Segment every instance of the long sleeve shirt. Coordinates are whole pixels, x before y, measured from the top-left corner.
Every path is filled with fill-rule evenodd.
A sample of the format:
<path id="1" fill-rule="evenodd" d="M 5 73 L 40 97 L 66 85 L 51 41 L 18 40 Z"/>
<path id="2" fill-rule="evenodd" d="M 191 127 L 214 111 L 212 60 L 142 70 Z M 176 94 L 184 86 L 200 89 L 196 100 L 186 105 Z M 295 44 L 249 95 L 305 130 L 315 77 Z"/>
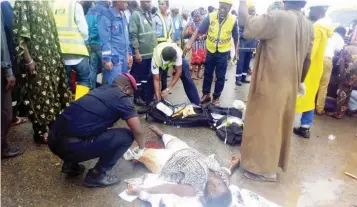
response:
<path id="1" fill-rule="evenodd" d="M 84 13 L 83 8 L 80 3 L 76 3 L 75 6 L 75 21 L 77 25 L 78 29 L 84 40 L 85 41 L 87 41 L 89 36 L 88 35 L 88 27 L 86 19 Z M 76 65 L 80 63 L 83 59 L 83 57 L 76 55 L 64 55 L 65 66 L 66 65 Z"/>
<path id="2" fill-rule="evenodd" d="M 13 74 L 12 71 L 11 62 L 8 45 L 7 44 L 6 34 L 5 34 L 3 18 L 2 17 L 1 24 L 1 71 L 3 76 L 7 77 Z"/>
<path id="3" fill-rule="evenodd" d="M 108 8 L 105 7 L 105 3 L 102 1 L 98 1 L 100 2 L 96 2 L 96 4 L 94 7 L 90 8 L 86 16 L 86 20 L 88 25 L 88 39 L 86 43 L 89 45 L 94 46 L 94 45 L 98 46 L 100 45 L 100 41 L 98 29 L 98 20 L 102 12 Z"/>

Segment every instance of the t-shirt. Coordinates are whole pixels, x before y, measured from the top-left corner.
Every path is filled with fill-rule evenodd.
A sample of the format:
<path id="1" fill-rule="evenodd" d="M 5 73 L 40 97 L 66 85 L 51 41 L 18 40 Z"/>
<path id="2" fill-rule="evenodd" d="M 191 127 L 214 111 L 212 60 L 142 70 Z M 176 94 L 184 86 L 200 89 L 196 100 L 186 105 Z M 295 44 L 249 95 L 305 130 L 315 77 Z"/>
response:
<path id="1" fill-rule="evenodd" d="M 133 98 L 123 93 L 120 88 L 113 84 L 109 85 L 103 86 L 93 90 L 83 97 L 73 103 L 67 108 L 64 111 L 58 118 L 52 126 L 52 130 L 56 134 L 60 133 L 61 136 L 68 136 L 84 138 L 95 136 L 105 131 L 120 119 L 127 120 L 134 117 L 137 117 L 135 106 L 133 102 Z"/>
<path id="2" fill-rule="evenodd" d="M 163 65 L 156 65 L 155 61 L 153 60 L 151 64 L 151 71 L 153 75 L 158 75 L 159 73 L 159 68 L 169 63 L 169 61 L 166 61 L 162 60 Z M 177 58 L 175 62 L 175 66 L 181 66 L 182 64 L 182 57 L 183 51 L 177 46 L 175 46 L 174 49 L 175 49 L 177 54 Z"/>

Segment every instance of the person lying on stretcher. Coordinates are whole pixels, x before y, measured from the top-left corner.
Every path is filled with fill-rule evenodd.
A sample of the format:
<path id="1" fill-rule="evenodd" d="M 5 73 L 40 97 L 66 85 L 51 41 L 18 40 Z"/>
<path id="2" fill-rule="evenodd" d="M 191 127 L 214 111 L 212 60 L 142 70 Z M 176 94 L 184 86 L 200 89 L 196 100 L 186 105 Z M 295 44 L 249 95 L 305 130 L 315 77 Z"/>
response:
<path id="1" fill-rule="evenodd" d="M 166 184 L 150 188 L 142 189 L 137 186 L 129 185 L 128 190 L 128 194 L 135 195 L 139 195 L 143 193 L 154 194 L 173 194 L 182 197 L 197 197 L 206 206 L 216 206 L 222 207 L 229 206 L 232 200 L 232 196 L 228 187 L 229 183 L 228 177 L 231 175 L 233 170 L 238 166 L 240 158 L 236 156 L 233 157 L 229 168 L 221 168 L 218 162 L 211 156 L 207 157 L 187 145 L 187 144 L 176 137 L 165 133 L 156 126 L 150 126 L 150 129 L 161 138 L 165 145 L 165 149 L 146 149 L 141 157 L 136 157 L 135 152 L 129 151 L 124 156 L 125 159 L 135 158 L 146 166 L 151 172 L 160 174 L 159 178 L 169 182 L 178 184 Z"/>

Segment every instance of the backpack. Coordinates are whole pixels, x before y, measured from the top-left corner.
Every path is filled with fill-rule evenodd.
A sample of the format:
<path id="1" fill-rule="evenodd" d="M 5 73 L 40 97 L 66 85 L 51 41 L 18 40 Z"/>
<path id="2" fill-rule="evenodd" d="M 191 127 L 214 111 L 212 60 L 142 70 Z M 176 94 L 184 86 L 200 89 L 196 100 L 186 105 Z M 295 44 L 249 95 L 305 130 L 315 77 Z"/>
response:
<path id="1" fill-rule="evenodd" d="M 178 113 L 187 106 L 186 104 L 174 105 L 169 102 L 165 100 L 155 103 L 151 103 L 148 108 L 148 111 L 146 115 L 146 120 L 152 119 L 156 122 L 174 126 L 183 127 L 209 127 L 211 122 L 211 118 L 207 112 L 203 108 L 199 107 L 193 107 L 195 114 L 189 115 L 186 117 L 183 116 L 183 114 Z"/>
<path id="2" fill-rule="evenodd" d="M 237 117 L 233 117 L 225 116 L 222 118 L 216 123 L 215 128 L 217 137 L 222 140 L 225 144 L 234 145 L 241 144 L 243 132 L 243 121 Z"/>

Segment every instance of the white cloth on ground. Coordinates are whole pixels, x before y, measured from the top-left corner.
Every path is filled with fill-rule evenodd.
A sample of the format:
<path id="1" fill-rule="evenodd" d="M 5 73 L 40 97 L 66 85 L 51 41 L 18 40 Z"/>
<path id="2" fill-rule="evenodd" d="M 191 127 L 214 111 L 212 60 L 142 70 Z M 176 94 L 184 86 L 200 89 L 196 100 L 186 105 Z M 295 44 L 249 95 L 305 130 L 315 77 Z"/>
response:
<path id="1" fill-rule="evenodd" d="M 348 109 L 352 111 L 353 111 L 357 110 L 357 90 L 353 90 L 351 94 L 351 95 L 348 105 Z"/>

